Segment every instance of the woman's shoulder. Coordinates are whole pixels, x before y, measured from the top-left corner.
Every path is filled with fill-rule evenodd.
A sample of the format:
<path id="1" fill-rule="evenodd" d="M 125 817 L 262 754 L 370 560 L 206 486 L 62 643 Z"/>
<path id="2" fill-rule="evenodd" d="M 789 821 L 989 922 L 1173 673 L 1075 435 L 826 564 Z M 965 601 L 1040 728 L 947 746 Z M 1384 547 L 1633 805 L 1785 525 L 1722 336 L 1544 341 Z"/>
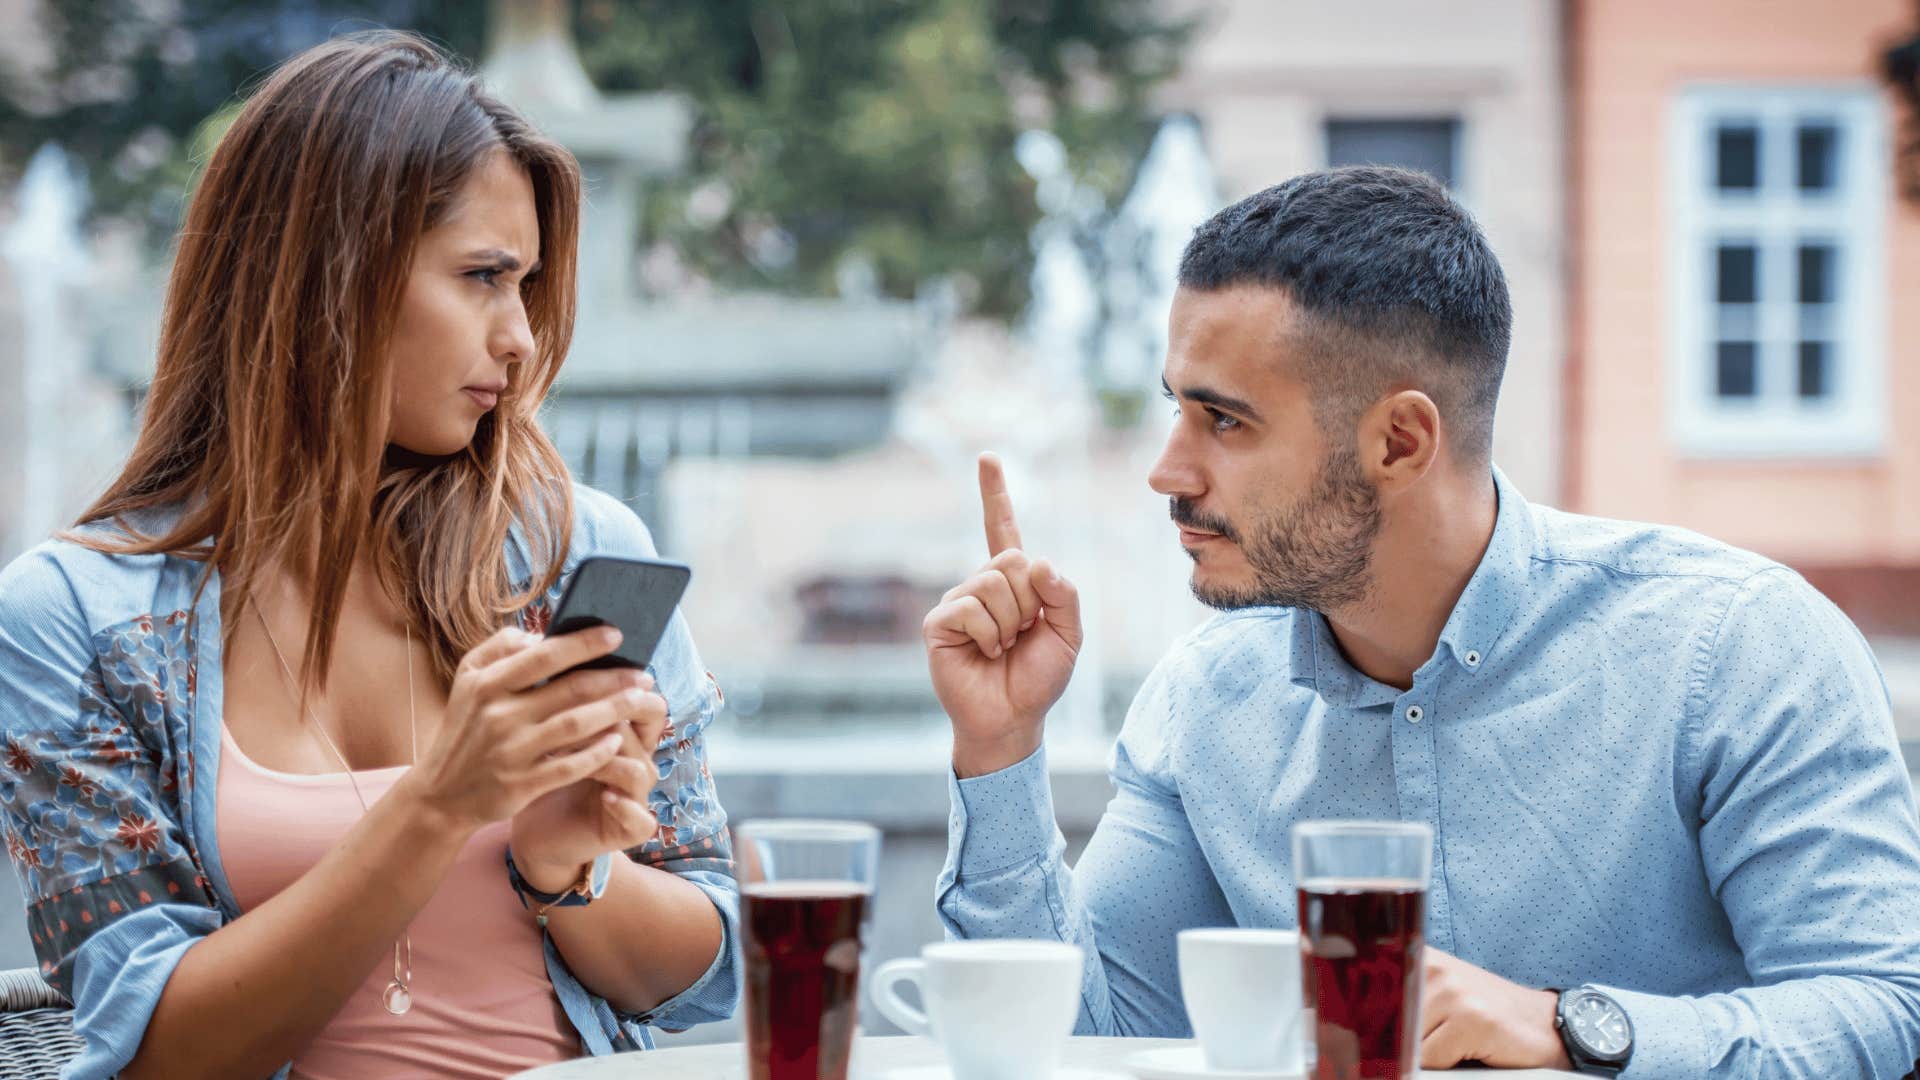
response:
<path id="1" fill-rule="evenodd" d="M 25 552 L 0 569 L 0 632 L 28 624 L 44 629 L 57 626 L 90 633 L 121 622 L 154 615 L 153 601 L 160 592 L 172 557 L 161 554 L 129 554 L 103 551 L 68 537 L 54 537 Z M 78 536 L 108 538 L 116 534 L 111 526 L 89 525 L 74 530 Z"/>
<path id="2" fill-rule="evenodd" d="M 614 496 L 576 481 L 572 483 L 573 503 L 573 533 L 568 562 L 574 562 L 591 555 L 607 555 L 640 558 L 657 557 L 657 551 L 650 530 L 631 507 Z"/>

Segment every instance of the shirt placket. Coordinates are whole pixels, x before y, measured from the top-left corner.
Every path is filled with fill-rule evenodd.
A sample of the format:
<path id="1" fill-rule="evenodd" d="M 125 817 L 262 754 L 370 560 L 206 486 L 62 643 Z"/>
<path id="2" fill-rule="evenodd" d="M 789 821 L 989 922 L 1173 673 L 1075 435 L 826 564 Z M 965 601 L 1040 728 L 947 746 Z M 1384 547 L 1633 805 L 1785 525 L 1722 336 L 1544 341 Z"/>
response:
<path id="1" fill-rule="evenodd" d="M 1416 678 L 1413 687 L 1394 700 L 1392 746 L 1399 819 L 1426 823 L 1433 831 L 1434 843 L 1425 928 L 1427 940 L 1444 951 L 1454 952 L 1449 898 L 1442 869 L 1444 845 L 1439 816 L 1439 797 L 1434 735 L 1434 680 Z"/>

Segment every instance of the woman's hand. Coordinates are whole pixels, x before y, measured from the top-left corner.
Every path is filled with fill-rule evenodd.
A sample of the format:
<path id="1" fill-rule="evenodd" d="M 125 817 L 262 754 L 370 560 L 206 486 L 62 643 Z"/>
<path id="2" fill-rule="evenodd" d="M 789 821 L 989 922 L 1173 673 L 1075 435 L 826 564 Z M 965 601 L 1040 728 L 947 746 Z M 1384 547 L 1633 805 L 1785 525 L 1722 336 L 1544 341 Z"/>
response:
<path id="1" fill-rule="evenodd" d="M 463 657 L 454 677 L 445 720 L 432 748 L 401 782 L 409 793 L 456 828 L 467 832 L 515 816 L 537 800 L 602 772 L 620 755 L 626 720 L 643 713 L 650 694 L 638 686 L 637 673 L 617 670 L 582 671 L 559 677 L 575 665 L 611 653 L 621 640 L 617 629 L 603 627 L 543 640 L 516 628 L 502 629 Z"/>
<path id="2" fill-rule="evenodd" d="M 579 880 L 583 867 L 602 853 L 633 848 L 654 837 L 658 821 L 648 807 L 648 796 L 660 777 L 653 757 L 667 722 L 668 708 L 665 699 L 653 691 L 653 680 L 641 672 L 628 672 L 642 693 L 621 726 L 622 744 L 619 754 L 591 777 L 538 798 L 513 818 L 511 846 L 516 866 L 530 885 L 544 892 L 561 892 Z"/>

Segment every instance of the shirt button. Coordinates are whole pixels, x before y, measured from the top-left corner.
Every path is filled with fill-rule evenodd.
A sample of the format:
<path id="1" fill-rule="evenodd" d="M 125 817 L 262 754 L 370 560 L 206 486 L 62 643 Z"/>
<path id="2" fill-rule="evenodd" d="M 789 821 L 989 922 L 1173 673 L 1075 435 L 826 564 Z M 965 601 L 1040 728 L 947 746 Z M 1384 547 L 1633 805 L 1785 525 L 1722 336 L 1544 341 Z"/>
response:
<path id="1" fill-rule="evenodd" d="M 1405 714 L 1408 721 L 1418 724 L 1424 717 L 1424 712 L 1421 706 L 1416 705 L 1412 705 L 1407 707 Z"/>
<path id="2" fill-rule="evenodd" d="M 1464 662 L 1470 667 L 1475 667 L 1481 662 L 1481 656 L 1479 652 L 1474 650 L 1468 650 L 1464 656 Z"/>

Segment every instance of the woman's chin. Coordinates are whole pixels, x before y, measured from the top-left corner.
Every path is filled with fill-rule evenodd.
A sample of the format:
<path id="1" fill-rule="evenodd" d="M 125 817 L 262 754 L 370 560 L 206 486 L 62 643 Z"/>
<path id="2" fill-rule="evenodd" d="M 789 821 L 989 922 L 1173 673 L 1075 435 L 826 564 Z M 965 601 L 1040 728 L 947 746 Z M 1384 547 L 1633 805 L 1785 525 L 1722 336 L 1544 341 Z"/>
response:
<path id="1" fill-rule="evenodd" d="M 431 464 L 458 455 L 472 443 L 473 431 L 467 431 L 464 437 L 455 437 L 449 434 L 434 438 L 394 439 L 389 442 L 386 457 L 389 464 L 400 465 L 420 465 Z"/>

